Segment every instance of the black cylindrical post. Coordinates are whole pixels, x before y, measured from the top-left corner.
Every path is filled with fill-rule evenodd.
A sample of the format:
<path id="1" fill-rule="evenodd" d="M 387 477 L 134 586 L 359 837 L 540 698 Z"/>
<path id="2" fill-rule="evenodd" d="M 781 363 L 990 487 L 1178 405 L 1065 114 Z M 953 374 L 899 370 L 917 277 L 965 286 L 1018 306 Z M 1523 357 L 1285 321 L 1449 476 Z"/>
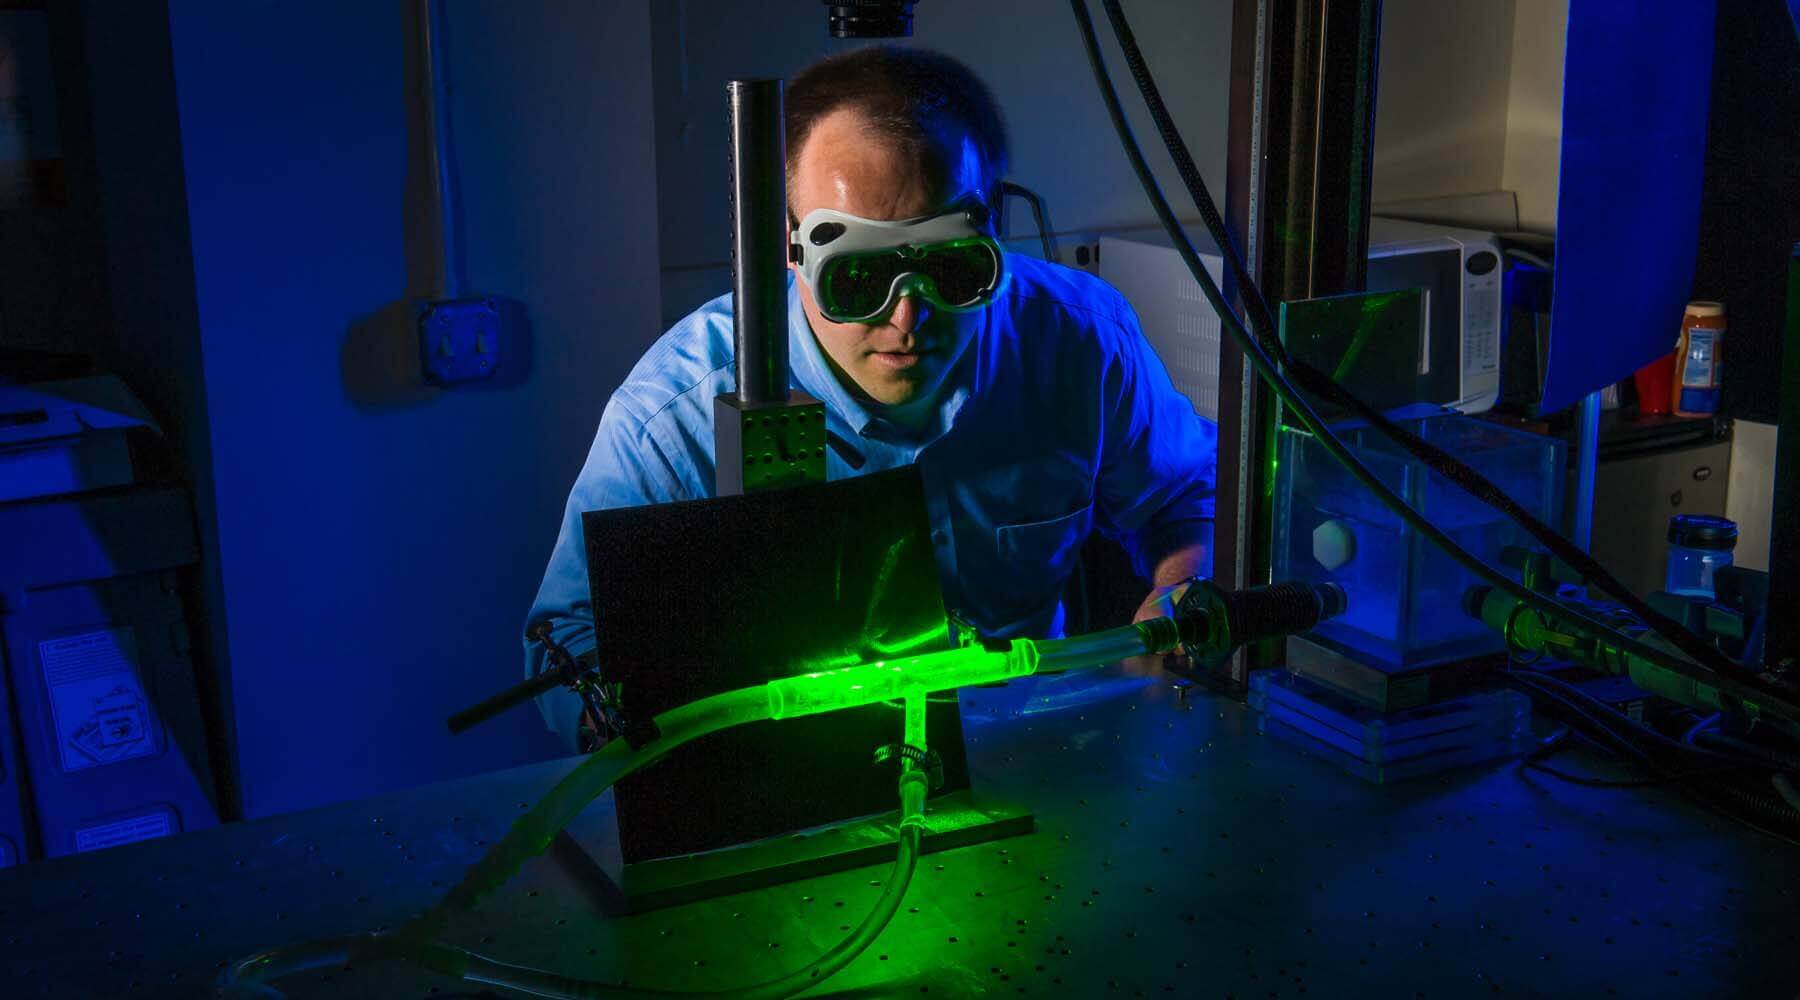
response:
<path id="1" fill-rule="evenodd" d="M 738 402 L 745 404 L 786 402 L 789 377 L 786 272 L 788 235 L 785 181 L 785 150 L 783 124 L 783 81 L 775 80 L 734 80 L 727 83 L 730 181 L 729 212 L 732 231 L 731 257 Z"/>

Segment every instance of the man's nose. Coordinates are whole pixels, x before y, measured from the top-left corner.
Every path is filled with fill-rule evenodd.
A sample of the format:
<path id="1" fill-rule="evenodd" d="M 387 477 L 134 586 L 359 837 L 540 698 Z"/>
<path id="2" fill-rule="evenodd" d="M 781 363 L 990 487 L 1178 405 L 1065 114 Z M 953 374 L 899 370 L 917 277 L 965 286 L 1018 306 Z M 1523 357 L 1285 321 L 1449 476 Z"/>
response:
<path id="1" fill-rule="evenodd" d="M 899 298 L 887 324 L 904 333 L 911 333 L 924 323 L 930 314 L 928 305 L 918 295 L 908 294 Z"/>

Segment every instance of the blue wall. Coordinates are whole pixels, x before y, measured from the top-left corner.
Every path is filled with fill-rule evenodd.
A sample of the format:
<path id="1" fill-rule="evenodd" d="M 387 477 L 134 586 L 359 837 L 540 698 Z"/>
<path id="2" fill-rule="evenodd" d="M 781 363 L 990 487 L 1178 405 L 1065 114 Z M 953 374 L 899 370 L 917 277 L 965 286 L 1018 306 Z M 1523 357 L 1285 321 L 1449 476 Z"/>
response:
<path id="1" fill-rule="evenodd" d="M 410 291 L 408 189 L 409 4 L 172 1 L 169 15 L 213 462 L 219 562 L 231 708 L 246 816 L 259 816 L 539 759 L 555 750 L 529 707 L 456 739 L 443 728 L 446 714 L 518 678 L 520 627 L 554 536 L 562 503 L 609 393 L 658 331 L 656 222 L 645 4 L 504 5 L 453 1 L 447 10 L 451 104 L 471 288 L 524 301 L 534 325 L 533 377 L 515 388 L 437 392 L 395 377 L 407 358 L 388 320 Z"/>

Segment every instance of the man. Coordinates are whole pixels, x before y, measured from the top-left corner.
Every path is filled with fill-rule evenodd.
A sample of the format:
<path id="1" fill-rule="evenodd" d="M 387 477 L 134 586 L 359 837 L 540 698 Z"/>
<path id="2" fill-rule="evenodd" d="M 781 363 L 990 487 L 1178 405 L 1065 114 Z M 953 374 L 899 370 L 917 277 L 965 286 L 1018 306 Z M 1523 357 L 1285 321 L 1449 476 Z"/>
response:
<path id="1" fill-rule="evenodd" d="M 1174 588 L 1209 569 L 1215 430 L 1175 391 L 1122 296 L 1089 275 L 1021 256 L 1002 259 L 1007 278 L 997 289 L 950 280 L 929 284 L 886 272 L 826 275 L 819 269 L 834 240 L 866 247 L 944 247 L 946 234 L 970 233 L 954 245 L 982 246 L 1008 156 L 1004 124 L 990 92 L 965 66 L 945 56 L 910 48 L 872 47 L 828 58 L 799 73 L 787 87 L 788 200 L 802 254 L 788 281 L 792 386 L 824 402 L 832 443 L 826 467 L 831 480 L 917 463 L 923 478 L 945 602 L 991 635 L 1054 635 L 1062 628 L 1061 592 L 1085 537 L 1095 528 L 1121 542 L 1154 586 L 1138 617 L 1162 613 Z M 735 385 L 730 295 L 712 300 L 678 323 L 649 350 L 607 405 L 587 462 L 576 483 L 530 620 L 554 622 L 553 636 L 578 656 L 595 644 L 580 516 L 586 510 L 710 497 L 714 479 L 713 399 Z M 558 690 L 541 699 L 551 729 L 576 746 L 579 699 Z M 527 676 L 544 666 L 543 648 L 527 643 Z"/>

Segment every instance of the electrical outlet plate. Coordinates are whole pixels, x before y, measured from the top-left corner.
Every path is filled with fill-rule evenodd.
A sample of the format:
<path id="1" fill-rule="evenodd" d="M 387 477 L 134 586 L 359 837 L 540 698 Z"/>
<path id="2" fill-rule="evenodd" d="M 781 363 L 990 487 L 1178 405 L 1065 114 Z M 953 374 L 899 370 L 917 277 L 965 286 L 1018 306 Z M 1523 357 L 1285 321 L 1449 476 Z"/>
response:
<path id="1" fill-rule="evenodd" d="M 521 304 L 496 296 L 482 296 L 420 303 L 417 319 L 421 363 L 426 381 L 437 386 L 491 378 L 519 365 L 524 316 Z"/>

